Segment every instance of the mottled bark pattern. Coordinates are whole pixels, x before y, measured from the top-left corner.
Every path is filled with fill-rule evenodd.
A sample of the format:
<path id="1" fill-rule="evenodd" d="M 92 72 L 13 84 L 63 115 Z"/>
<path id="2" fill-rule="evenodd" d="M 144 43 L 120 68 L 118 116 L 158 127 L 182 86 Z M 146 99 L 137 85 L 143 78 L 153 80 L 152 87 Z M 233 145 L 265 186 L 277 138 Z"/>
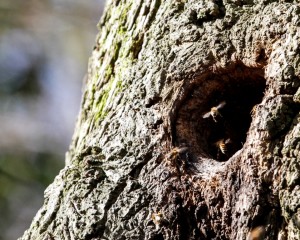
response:
<path id="1" fill-rule="evenodd" d="M 89 65 L 88 76 L 81 109 L 70 150 L 66 157 L 66 166 L 45 193 L 45 203 L 21 239 L 171 239 L 253 239 L 255 233 L 266 239 L 300 239 L 300 81 L 300 5 L 294 1 L 248 0 L 110 0 L 99 25 L 100 31 Z M 205 114 L 224 101 L 215 117 Z"/>

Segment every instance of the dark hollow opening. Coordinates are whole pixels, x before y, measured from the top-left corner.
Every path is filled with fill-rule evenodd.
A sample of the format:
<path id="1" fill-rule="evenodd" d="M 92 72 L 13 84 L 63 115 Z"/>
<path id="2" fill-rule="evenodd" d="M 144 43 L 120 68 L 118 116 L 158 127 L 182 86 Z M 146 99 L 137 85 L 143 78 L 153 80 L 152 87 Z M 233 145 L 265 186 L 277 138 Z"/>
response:
<path id="1" fill-rule="evenodd" d="M 235 76 L 228 74 L 210 76 L 204 80 L 202 84 L 192 86 L 183 103 L 178 112 L 176 124 L 176 144 L 179 146 L 186 146 L 195 154 L 202 157 L 212 158 L 218 161 L 226 161 L 234 154 L 243 147 L 252 119 L 251 112 L 254 106 L 262 101 L 263 96 L 266 85 L 266 81 L 261 74 L 253 73 L 245 75 L 245 73 Z M 217 113 L 212 117 L 211 107 L 217 107 Z"/>

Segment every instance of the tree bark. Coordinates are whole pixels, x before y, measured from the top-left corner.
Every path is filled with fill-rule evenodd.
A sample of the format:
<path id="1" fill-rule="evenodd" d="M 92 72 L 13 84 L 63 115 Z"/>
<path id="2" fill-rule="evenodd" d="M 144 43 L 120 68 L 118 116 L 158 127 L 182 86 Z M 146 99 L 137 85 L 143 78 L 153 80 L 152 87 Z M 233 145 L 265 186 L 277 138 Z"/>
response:
<path id="1" fill-rule="evenodd" d="M 81 108 L 70 149 L 66 156 L 66 166 L 45 192 L 45 201 L 30 227 L 20 239 L 228 239 L 300 239 L 300 141 L 300 48 L 300 5 L 294 1 L 248 0 L 145 0 L 109 0 L 99 26 L 100 32 L 93 52 L 89 62 L 88 75 Z"/>

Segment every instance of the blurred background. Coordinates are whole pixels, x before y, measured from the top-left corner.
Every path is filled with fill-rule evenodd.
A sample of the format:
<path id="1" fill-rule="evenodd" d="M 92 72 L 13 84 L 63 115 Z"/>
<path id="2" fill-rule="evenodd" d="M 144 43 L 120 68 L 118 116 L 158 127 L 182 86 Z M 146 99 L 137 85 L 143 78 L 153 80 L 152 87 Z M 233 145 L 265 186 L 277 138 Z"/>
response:
<path id="1" fill-rule="evenodd" d="M 79 110 L 83 80 L 85 74 L 87 70 L 88 58 L 92 51 L 98 30 L 96 26 L 103 10 L 104 0 L 93 0 L 89 1 L 75 0 L 0 0 L 0 240 L 11 240 L 19 238 L 29 226 L 34 216 L 43 203 L 43 193 L 45 189 L 64 166 L 64 155 L 68 148 L 74 128 L 77 114 Z"/>

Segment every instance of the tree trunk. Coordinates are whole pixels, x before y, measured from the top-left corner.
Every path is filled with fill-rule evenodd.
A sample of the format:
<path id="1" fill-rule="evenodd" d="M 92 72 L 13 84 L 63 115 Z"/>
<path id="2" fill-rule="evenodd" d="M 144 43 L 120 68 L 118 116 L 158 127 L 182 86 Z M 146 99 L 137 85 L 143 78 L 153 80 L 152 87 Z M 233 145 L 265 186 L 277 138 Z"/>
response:
<path id="1" fill-rule="evenodd" d="M 109 0 L 99 26 L 100 30 L 89 64 L 88 75 L 80 113 L 70 149 L 66 156 L 66 165 L 45 193 L 45 203 L 21 239 L 171 239 L 300 239 L 300 116 L 299 112 L 300 106 L 300 6 L 296 1 L 248 0 L 137 0 Z"/>

